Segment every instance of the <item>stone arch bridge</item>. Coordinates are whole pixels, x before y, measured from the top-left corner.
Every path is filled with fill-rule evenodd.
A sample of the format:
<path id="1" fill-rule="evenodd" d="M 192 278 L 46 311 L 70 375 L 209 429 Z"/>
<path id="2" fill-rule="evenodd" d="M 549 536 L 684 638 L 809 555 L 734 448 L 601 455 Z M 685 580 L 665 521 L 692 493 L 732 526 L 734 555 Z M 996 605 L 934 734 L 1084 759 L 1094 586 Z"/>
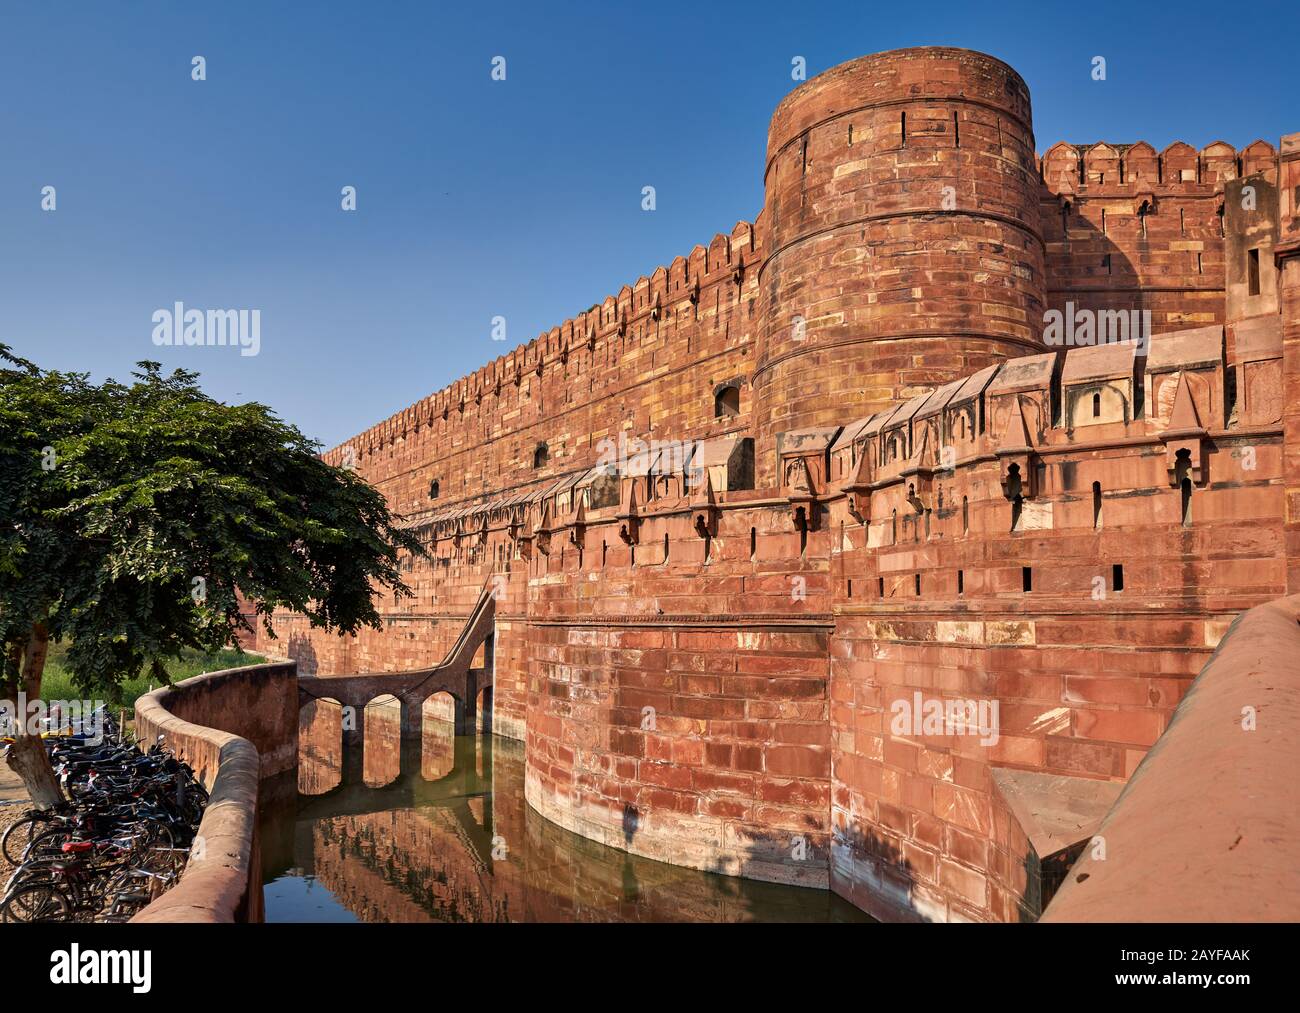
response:
<path id="1" fill-rule="evenodd" d="M 344 737 L 361 741 L 364 737 L 365 706 L 379 697 L 391 695 L 399 701 L 401 708 L 401 730 L 403 737 L 420 735 L 423 703 L 431 696 L 445 692 L 455 700 L 455 734 L 472 734 L 475 730 L 476 704 L 480 694 L 486 690 L 485 703 L 489 705 L 493 686 L 493 647 L 495 623 L 495 597 L 485 588 L 447 658 L 440 665 L 411 672 L 298 676 L 299 707 L 305 706 L 313 700 L 332 701 L 352 709 L 356 722 Z M 484 648 L 483 667 L 470 667 L 481 644 Z M 491 732 L 489 716 L 482 731 Z M 484 706 L 485 715 L 490 713 L 490 707 Z"/>

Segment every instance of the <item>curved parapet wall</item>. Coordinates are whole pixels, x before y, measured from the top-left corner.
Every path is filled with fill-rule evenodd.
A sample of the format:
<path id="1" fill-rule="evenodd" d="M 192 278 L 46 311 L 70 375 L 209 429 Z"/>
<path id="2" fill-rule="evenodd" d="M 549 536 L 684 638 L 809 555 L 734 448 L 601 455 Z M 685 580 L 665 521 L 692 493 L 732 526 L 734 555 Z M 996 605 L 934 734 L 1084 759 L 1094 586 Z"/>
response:
<path id="1" fill-rule="evenodd" d="M 1044 250 L 1039 219 L 1039 189 L 1028 89 L 1015 71 L 995 58 L 963 49 L 927 47 L 882 53 L 845 63 L 807 82 L 780 104 L 770 125 L 766 174 L 767 251 L 760 284 L 764 307 L 754 379 L 757 435 L 760 449 L 780 431 L 835 424 L 847 413 L 866 414 L 1000 360 L 1038 349 L 1044 298 Z"/>
<path id="2" fill-rule="evenodd" d="M 1295 802 L 1295 773 L 1300 763 L 1300 596 L 1292 596 L 1251 609 L 1235 621 L 1177 709 L 1168 730 L 1143 761 L 1098 830 L 1105 845 L 1105 860 L 1094 859 L 1090 848 L 1076 865 L 1043 915 L 1044 922 L 1201 922 L 1293 920 L 1300 907 L 1300 817 Z"/>
<path id="3" fill-rule="evenodd" d="M 194 850 L 180 883 L 132 919 L 141 922 L 213 922 L 260 921 L 262 916 L 261 874 L 256 830 L 259 781 L 292 768 L 296 762 L 298 693 L 296 662 L 252 666 L 202 675 L 142 696 L 135 704 L 136 735 L 141 743 L 151 743 L 161 734 L 171 750 L 191 765 L 211 795 L 197 834 L 203 851 Z"/>

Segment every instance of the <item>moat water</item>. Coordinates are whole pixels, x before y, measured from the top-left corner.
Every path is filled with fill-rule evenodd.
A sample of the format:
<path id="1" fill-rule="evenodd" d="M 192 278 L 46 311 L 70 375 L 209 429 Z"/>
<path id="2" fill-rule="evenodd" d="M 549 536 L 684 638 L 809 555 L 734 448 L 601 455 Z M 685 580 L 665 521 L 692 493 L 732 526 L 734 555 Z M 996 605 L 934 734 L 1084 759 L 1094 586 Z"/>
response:
<path id="1" fill-rule="evenodd" d="M 426 720 L 422 740 L 402 742 L 395 721 L 373 721 L 368 710 L 365 760 L 347 769 L 342 761 L 358 752 L 339 748 L 337 716 L 323 714 L 303 722 L 297 789 L 263 815 L 262 829 L 265 917 L 270 922 L 780 921 L 785 922 L 870 921 L 862 912 L 831 892 L 757 882 L 681 868 L 631 855 L 565 831 L 532 810 L 525 801 L 523 743 L 495 737 L 455 736 L 451 723 Z"/>

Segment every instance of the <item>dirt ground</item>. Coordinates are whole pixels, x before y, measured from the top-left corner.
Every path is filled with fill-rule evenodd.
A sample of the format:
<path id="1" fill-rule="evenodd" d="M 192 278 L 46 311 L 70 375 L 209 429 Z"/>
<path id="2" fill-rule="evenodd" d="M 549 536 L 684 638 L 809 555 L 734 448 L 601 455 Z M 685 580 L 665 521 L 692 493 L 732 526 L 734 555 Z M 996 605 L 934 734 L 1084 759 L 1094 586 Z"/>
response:
<path id="1" fill-rule="evenodd" d="M 19 778 L 4 764 L 0 762 L 0 805 L 13 800 L 26 800 L 28 796 Z"/>
<path id="2" fill-rule="evenodd" d="M 20 779 L 9 770 L 4 764 L 0 762 L 0 834 L 25 814 L 27 807 L 24 803 L 28 797 Z M 8 878 L 13 869 L 0 854 L 0 887 Z"/>

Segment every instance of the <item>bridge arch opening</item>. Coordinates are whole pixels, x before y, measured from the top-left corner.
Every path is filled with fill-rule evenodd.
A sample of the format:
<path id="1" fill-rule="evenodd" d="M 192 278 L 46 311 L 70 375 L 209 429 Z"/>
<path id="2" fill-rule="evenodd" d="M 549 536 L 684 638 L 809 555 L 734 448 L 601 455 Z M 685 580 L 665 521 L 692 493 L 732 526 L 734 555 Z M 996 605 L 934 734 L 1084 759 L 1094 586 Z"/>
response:
<path id="1" fill-rule="evenodd" d="M 446 691 L 439 691 L 426 698 L 421 705 L 421 776 L 427 780 L 437 780 L 450 774 L 454 768 L 456 720 L 459 702 L 454 695 Z"/>
<path id="2" fill-rule="evenodd" d="M 401 760 L 401 704 L 398 698 L 391 694 L 382 694 L 370 700 L 364 707 L 364 734 L 362 775 L 364 783 L 370 787 L 381 787 L 391 783 L 400 776 Z"/>
<path id="3" fill-rule="evenodd" d="M 338 700 L 331 698 L 309 699 L 299 710 L 298 764 L 297 771 L 299 793 L 306 795 L 322 794 L 338 787 L 342 780 L 343 742 L 343 707 Z"/>

